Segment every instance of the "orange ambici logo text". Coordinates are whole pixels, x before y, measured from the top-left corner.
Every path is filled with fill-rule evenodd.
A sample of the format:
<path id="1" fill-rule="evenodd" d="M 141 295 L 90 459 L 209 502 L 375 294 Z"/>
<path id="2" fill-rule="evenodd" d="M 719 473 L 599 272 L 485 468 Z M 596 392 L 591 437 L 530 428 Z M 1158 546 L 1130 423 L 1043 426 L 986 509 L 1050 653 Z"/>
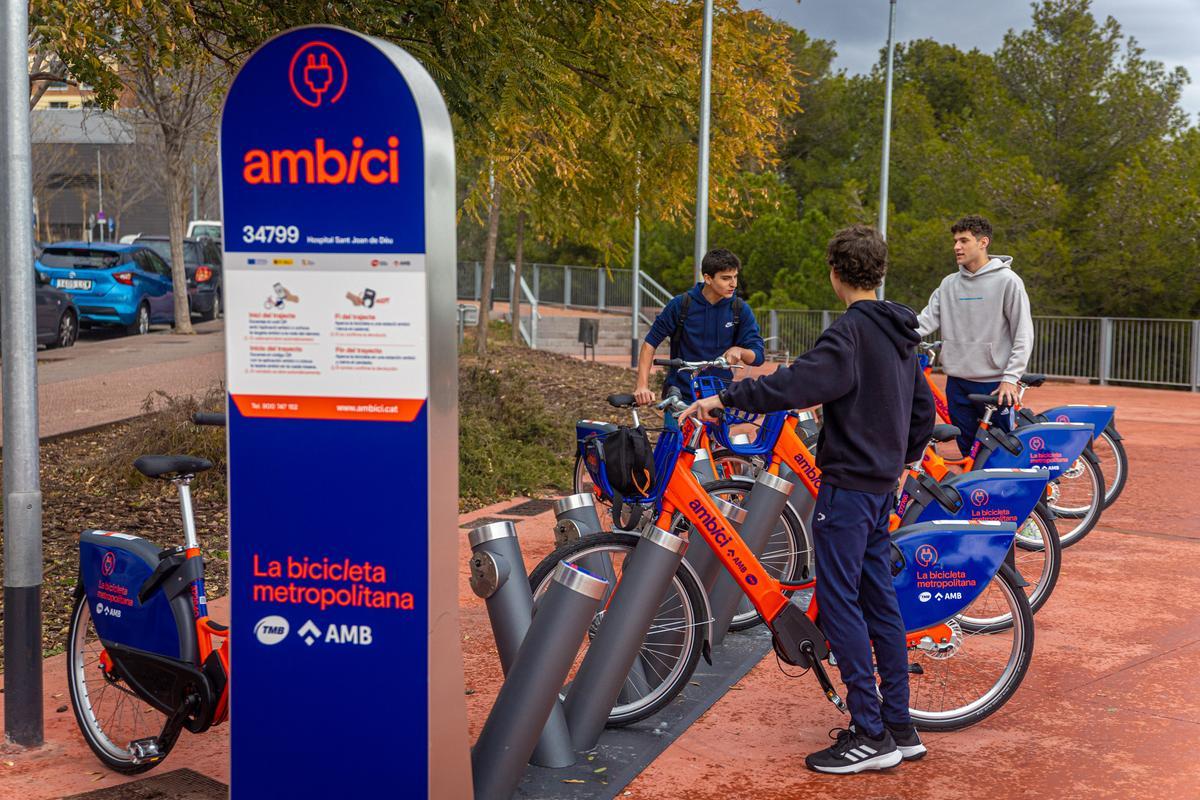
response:
<path id="1" fill-rule="evenodd" d="M 249 150 L 244 157 L 243 178 L 247 184 L 355 184 L 361 180 L 369 184 L 399 184 L 398 136 L 389 136 L 386 142 L 387 149 L 373 148 L 364 150 L 364 139 L 356 136 L 352 140 L 350 153 L 326 145 L 326 139 L 316 138 L 312 149 Z"/>

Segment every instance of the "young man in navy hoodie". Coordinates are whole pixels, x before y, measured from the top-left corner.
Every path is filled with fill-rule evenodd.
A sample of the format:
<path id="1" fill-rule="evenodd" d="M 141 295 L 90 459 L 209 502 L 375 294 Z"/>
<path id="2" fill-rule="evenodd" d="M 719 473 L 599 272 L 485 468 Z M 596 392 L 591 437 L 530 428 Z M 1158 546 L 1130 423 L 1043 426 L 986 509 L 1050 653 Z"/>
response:
<path id="1" fill-rule="evenodd" d="M 741 265 L 736 255 L 727 249 L 719 248 L 708 251 L 701 263 L 703 281 L 684 294 L 674 297 L 658 316 L 645 337 L 639 356 L 635 399 L 642 405 L 655 401 L 648 385 L 655 350 L 665 338 L 671 337 L 671 357 L 691 361 L 708 361 L 723 356 L 732 364 L 756 365 L 763 363 L 764 343 L 755 318 L 749 306 L 735 294 Z M 683 399 L 692 399 L 691 378 L 671 369 L 664 384 L 664 393 L 672 386 L 679 387 Z M 731 371 L 713 369 L 703 373 L 731 380 Z"/>
<path id="2" fill-rule="evenodd" d="M 907 306 L 875 300 L 875 291 L 886 273 L 887 246 L 874 228 L 858 225 L 840 231 L 828 245 L 831 285 L 848 310 L 821 335 L 813 348 L 790 365 L 762 378 L 736 382 L 718 396 L 695 402 L 684 415 L 708 415 L 711 410 L 728 406 L 756 413 L 823 405 L 824 417 L 816 461 L 823 474 L 814 510 L 813 526 L 820 624 L 834 651 L 844 684 L 853 724 L 849 730 L 838 730 L 833 746 L 807 756 L 806 765 L 816 771 L 840 774 L 887 768 L 923 756 L 926 750 L 909 718 L 908 662 L 904 627 L 892 581 L 888 526 L 898 480 L 906 464 L 919 459 L 934 424 L 934 403 L 915 356 L 917 317 Z M 877 696 L 871 646 L 881 681 L 882 705 Z"/>

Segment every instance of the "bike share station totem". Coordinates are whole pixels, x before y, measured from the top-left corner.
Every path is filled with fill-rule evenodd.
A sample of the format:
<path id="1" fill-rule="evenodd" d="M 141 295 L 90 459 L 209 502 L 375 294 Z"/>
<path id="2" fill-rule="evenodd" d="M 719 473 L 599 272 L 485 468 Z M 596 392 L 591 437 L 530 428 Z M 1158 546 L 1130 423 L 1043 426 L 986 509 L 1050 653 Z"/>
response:
<path id="1" fill-rule="evenodd" d="M 436 85 L 417 61 L 395 45 L 339 28 L 316 26 L 284 31 L 249 57 L 231 86 L 223 111 L 220 138 L 225 264 L 232 618 L 231 791 L 234 800 L 273 796 L 469 797 L 471 790 L 457 618 L 457 399 L 455 325 L 454 149 L 449 115 Z"/>

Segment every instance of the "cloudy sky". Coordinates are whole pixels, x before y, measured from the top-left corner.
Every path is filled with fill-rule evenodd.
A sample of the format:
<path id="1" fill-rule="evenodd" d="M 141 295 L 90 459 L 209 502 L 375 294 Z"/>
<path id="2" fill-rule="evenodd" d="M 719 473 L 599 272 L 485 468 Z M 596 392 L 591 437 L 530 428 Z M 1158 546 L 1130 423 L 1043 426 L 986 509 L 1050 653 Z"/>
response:
<path id="1" fill-rule="evenodd" d="M 1135 37 L 1151 59 L 1163 62 L 1169 68 L 1185 66 L 1193 82 L 1184 88 L 1182 105 L 1195 121 L 1200 108 L 1200 0 L 1092 0 L 1092 13 L 1100 20 L 1112 15 L 1121 24 L 1123 33 Z M 741 0 L 742 7 L 759 9 L 806 31 L 812 37 L 836 40 L 839 57 L 834 66 L 855 73 L 869 71 L 887 40 L 888 0 Z M 1031 27 L 1031 4 L 1022 0 L 897 0 L 896 41 L 930 38 L 965 49 L 978 48 L 986 52 L 995 52 L 1009 28 L 1020 30 Z"/>

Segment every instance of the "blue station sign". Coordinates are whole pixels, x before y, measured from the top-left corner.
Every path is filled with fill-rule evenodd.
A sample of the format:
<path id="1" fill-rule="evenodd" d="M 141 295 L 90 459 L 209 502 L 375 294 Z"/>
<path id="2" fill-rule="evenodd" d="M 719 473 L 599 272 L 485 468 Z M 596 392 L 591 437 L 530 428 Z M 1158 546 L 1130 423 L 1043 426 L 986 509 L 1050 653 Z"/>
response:
<path id="1" fill-rule="evenodd" d="M 375 796 L 400 797 L 468 796 L 470 785 L 457 620 L 457 432 L 455 298 L 454 161 L 449 115 L 434 82 L 412 57 L 392 44 L 339 28 L 316 26 L 285 31 L 256 50 L 234 80 L 224 104 L 220 133 L 226 311 L 232 621 L 231 701 L 232 795 L 236 800 L 266 797 Z"/>

